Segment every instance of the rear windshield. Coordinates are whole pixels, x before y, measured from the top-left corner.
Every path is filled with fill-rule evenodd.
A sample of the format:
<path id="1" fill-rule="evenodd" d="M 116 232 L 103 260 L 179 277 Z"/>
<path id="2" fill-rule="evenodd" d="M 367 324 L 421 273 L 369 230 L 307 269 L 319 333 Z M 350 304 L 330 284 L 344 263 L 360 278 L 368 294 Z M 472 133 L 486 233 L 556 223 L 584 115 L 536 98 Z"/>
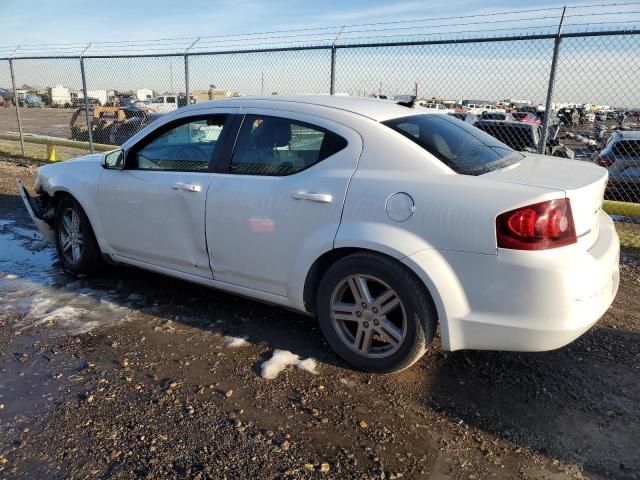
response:
<path id="1" fill-rule="evenodd" d="M 636 157 L 640 156 L 640 141 L 636 140 L 623 140 L 625 141 L 620 141 L 614 144 L 613 149 L 614 155 L 623 156 L 631 156 Z"/>
<path id="2" fill-rule="evenodd" d="M 506 114 L 500 113 L 483 113 L 482 116 L 483 119 L 496 120 L 505 120 L 506 118 Z"/>
<path id="3" fill-rule="evenodd" d="M 419 145 L 444 163 L 457 173 L 468 175 L 480 175 L 513 164 L 521 159 L 522 155 L 516 152 L 490 135 L 454 117 L 445 115 L 424 114 L 393 119 L 382 123 Z"/>

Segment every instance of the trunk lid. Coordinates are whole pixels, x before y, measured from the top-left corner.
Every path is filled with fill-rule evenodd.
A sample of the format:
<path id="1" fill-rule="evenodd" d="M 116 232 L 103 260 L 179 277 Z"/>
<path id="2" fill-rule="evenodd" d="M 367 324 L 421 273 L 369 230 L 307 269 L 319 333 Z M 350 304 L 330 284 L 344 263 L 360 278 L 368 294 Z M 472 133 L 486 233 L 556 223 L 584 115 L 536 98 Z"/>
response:
<path id="1" fill-rule="evenodd" d="M 493 179 L 513 183 L 563 191 L 566 197 L 570 199 L 572 212 L 579 243 L 591 246 L 598 236 L 598 217 L 602 207 L 605 190 L 608 178 L 607 170 L 592 163 L 534 154 L 526 154 L 522 160 L 504 168 L 483 175 Z"/>

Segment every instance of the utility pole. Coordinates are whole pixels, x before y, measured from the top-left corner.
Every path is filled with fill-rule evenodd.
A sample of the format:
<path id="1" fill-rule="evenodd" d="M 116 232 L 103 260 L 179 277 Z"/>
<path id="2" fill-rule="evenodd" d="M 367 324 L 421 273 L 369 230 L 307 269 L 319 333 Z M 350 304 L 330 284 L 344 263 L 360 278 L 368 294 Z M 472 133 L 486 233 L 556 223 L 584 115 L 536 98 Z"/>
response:
<path id="1" fill-rule="evenodd" d="M 414 83 L 414 96 L 417 100 L 418 96 L 418 83 L 416 80 Z"/>
<path id="2" fill-rule="evenodd" d="M 379 96 L 383 95 L 382 94 L 382 82 L 380 82 L 379 85 Z"/>

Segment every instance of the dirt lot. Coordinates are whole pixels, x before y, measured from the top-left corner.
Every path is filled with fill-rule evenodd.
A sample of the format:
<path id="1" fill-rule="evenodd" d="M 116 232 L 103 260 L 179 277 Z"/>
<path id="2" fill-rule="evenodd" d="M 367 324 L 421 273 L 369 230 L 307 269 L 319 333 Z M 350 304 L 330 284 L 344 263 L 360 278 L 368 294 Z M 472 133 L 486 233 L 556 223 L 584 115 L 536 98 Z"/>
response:
<path id="1" fill-rule="evenodd" d="M 70 128 L 70 121 L 75 109 L 57 108 L 21 108 L 20 110 L 23 132 L 44 135 L 54 136 L 64 138 L 70 138 L 71 133 Z M 18 128 L 15 107 L 8 108 L 0 108 L 0 131 L 18 132 Z"/>
<path id="2" fill-rule="evenodd" d="M 336 478 L 381 479 L 506 478 L 640 478 L 640 256 L 633 249 L 624 249 L 620 292 L 613 306 L 593 329 L 569 346 L 553 352 L 530 354 L 467 351 L 445 354 L 437 341 L 424 358 L 411 369 L 390 377 L 364 374 L 348 369 L 325 345 L 314 319 L 201 287 L 128 268 L 109 269 L 98 277 L 77 279 L 59 270 L 53 249 L 37 239 L 15 193 L 16 176 L 31 184 L 36 167 L 23 161 L 0 159 L 0 442 L 0 478 L 195 478 L 199 479 Z M 315 372 L 290 365 L 273 380 L 261 378 L 261 366 L 278 349 L 289 351 L 303 359 L 315 358 Z"/>

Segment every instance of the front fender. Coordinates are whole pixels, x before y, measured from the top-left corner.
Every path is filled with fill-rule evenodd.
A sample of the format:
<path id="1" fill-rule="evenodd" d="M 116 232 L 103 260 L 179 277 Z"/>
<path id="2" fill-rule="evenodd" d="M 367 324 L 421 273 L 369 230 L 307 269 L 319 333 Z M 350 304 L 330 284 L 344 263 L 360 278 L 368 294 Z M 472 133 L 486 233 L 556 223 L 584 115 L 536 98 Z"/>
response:
<path id="1" fill-rule="evenodd" d="M 79 162 L 72 167 L 74 168 L 61 169 L 49 175 L 42 175 L 39 179 L 39 185 L 41 189 L 54 198 L 56 193 L 64 192 L 72 196 L 82 207 L 90 222 L 97 241 L 102 252 L 109 253 L 104 250 L 105 246 L 101 243 L 102 233 L 102 229 L 97 201 L 98 197 L 98 180 L 101 172 L 101 168 L 99 164 Z"/>

